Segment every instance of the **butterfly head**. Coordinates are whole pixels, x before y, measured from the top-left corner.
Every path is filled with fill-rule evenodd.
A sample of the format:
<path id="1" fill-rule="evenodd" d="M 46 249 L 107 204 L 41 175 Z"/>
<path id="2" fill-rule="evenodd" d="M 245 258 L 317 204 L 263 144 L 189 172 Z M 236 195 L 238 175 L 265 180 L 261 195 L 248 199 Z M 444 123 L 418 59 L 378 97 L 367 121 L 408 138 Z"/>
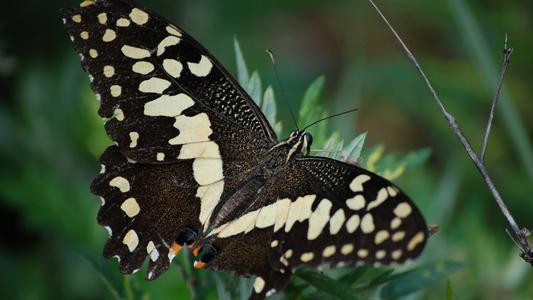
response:
<path id="1" fill-rule="evenodd" d="M 311 134 L 305 131 L 301 130 L 293 130 L 290 134 L 288 140 L 287 138 L 287 143 L 290 147 L 289 156 L 293 156 L 291 155 L 298 152 L 302 152 L 306 155 L 309 155 L 311 144 L 312 146 L 313 139 Z"/>

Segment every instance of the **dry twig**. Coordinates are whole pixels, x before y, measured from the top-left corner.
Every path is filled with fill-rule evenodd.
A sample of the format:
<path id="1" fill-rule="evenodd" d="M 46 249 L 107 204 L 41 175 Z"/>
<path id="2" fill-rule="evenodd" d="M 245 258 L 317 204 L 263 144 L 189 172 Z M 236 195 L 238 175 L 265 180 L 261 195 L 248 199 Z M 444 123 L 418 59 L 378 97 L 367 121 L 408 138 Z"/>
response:
<path id="1" fill-rule="evenodd" d="M 529 230 L 525 228 L 520 229 L 507 207 L 503 199 L 494 185 L 481 159 L 477 156 L 467 138 L 465 137 L 455 119 L 446 109 L 443 103 L 431 83 L 429 79 L 412 53 L 398 34 L 394 28 L 376 5 L 373 0 L 368 0 L 391 31 L 402 47 L 424 80 L 438 106 L 454 133 L 465 149 L 468 155 L 473 162 L 480 173 L 494 199 L 505 217 L 514 234 L 516 240 L 520 247 L 521 252 L 520 256 L 527 262 L 533 266 L 533 248 L 529 245 L 528 238 L 530 234 Z M 485 135 L 485 140 L 482 148 L 486 150 L 486 143 L 493 118 L 493 113 L 495 104 L 499 96 L 506 68 L 509 62 L 509 56 L 512 51 L 508 51 L 506 42 L 504 53 L 504 61 L 496 94 L 494 98 Z"/>

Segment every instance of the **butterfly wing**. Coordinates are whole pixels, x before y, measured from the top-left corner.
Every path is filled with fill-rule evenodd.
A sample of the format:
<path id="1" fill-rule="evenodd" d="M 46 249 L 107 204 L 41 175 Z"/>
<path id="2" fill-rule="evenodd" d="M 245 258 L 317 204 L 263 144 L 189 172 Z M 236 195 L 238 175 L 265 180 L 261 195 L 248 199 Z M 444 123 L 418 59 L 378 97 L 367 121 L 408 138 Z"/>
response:
<path id="1" fill-rule="evenodd" d="M 153 12 L 135 6 L 131 1 L 119 0 L 102 0 L 82 2 L 83 7 L 64 11 L 65 26 L 74 44 L 75 49 L 81 55 L 83 68 L 89 73 L 92 87 L 101 103 L 99 114 L 105 121 L 105 127 L 108 134 L 127 157 L 138 162 L 159 163 L 170 162 L 202 156 L 206 157 L 239 156 L 251 145 L 258 147 L 269 146 L 277 137 L 257 106 L 212 55 L 190 36 Z M 228 139 L 239 142 L 224 148 Z"/>
<path id="2" fill-rule="evenodd" d="M 232 188 L 246 169 L 252 168 L 254 161 L 249 158 L 250 151 L 261 153 L 268 150 L 276 139 L 274 132 L 256 105 L 212 55 L 190 36 L 156 14 L 135 5 L 132 1 L 118 0 L 84 1 L 80 7 L 63 11 L 65 26 L 82 61 L 82 66 L 89 74 L 92 88 L 101 102 L 99 114 L 105 121 L 105 129 L 116 145 L 108 149 L 101 158 L 103 172 L 92 183 L 92 192 L 104 199 L 98 217 L 99 223 L 110 228 L 111 236 L 104 250 L 105 256 L 118 256 L 123 273 L 130 273 L 138 269 L 147 255 L 151 257 L 148 273 L 149 280 L 155 278 L 167 269 L 174 254 L 170 244 L 184 228 L 191 227 L 198 232 L 206 228 L 210 217 L 225 190 Z"/>
<path id="3" fill-rule="evenodd" d="M 278 241 L 277 251 L 271 252 L 272 262 L 282 268 L 292 269 L 300 265 L 319 265 L 325 263 L 332 265 L 345 264 L 351 265 L 358 262 L 383 264 L 400 263 L 416 258 L 424 247 L 428 234 L 424 219 L 412 201 L 397 187 L 386 179 L 361 168 L 332 159 L 316 157 L 302 157 L 294 161 L 305 173 L 307 183 L 313 186 L 312 200 L 311 209 L 305 212 L 306 219 L 301 218 L 291 226 L 275 232 L 272 239 Z M 292 206 L 290 207 L 288 220 L 292 213 Z"/>

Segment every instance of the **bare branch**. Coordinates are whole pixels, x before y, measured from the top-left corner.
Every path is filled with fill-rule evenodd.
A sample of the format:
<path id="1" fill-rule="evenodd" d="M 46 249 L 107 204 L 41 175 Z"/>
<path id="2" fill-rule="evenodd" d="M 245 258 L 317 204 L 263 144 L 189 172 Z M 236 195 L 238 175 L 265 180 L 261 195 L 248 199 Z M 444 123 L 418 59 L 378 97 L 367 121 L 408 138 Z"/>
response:
<path id="1" fill-rule="evenodd" d="M 508 38 L 506 33 L 505 38 L 503 56 L 503 60 L 499 79 L 497 87 L 496 92 L 493 99 L 485 132 L 482 147 L 480 154 L 480 159 L 483 163 L 487 147 L 488 140 L 494 115 L 495 107 L 498 100 L 500 96 L 503 84 L 504 77 L 508 66 L 510 61 L 510 57 L 514 49 L 508 47 Z"/>
<path id="2" fill-rule="evenodd" d="M 427 76 L 412 53 L 398 34 L 394 28 L 376 5 L 373 0 L 368 0 L 382 19 L 386 24 L 400 44 L 424 80 L 435 101 L 454 133 L 465 149 L 468 155 L 473 162 L 480 173 L 494 199 L 498 205 L 512 230 L 520 245 L 522 258 L 533 266 L 533 248 L 530 247 L 528 240 L 529 234 L 529 230 L 525 229 L 520 229 L 493 183 L 485 167 L 474 151 L 472 147 L 452 115 L 447 111 L 443 103 L 433 87 Z"/>

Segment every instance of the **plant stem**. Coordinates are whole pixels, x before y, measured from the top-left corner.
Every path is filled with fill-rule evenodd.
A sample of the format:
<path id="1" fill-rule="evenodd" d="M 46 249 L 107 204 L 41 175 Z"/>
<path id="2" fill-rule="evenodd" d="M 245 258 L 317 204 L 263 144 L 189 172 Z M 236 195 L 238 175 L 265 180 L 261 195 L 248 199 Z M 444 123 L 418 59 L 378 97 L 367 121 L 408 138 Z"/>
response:
<path id="1" fill-rule="evenodd" d="M 465 149 L 468 155 L 473 162 L 480 173 L 494 199 L 497 203 L 499 207 L 506 219 L 521 247 L 521 257 L 533 266 L 533 250 L 528 243 L 529 230 L 525 229 L 520 229 L 492 181 L 485 167 L 474 151 L 471 145 L 462 132 L 454 117 L 448 112 L 427 76 L 414 56 L 397 32 L 374 2 L 373 0 L 368 0 L 382 19 L 386 24 L 400 44 L 424 80 L 435 101 L 454 133 Z"/>

